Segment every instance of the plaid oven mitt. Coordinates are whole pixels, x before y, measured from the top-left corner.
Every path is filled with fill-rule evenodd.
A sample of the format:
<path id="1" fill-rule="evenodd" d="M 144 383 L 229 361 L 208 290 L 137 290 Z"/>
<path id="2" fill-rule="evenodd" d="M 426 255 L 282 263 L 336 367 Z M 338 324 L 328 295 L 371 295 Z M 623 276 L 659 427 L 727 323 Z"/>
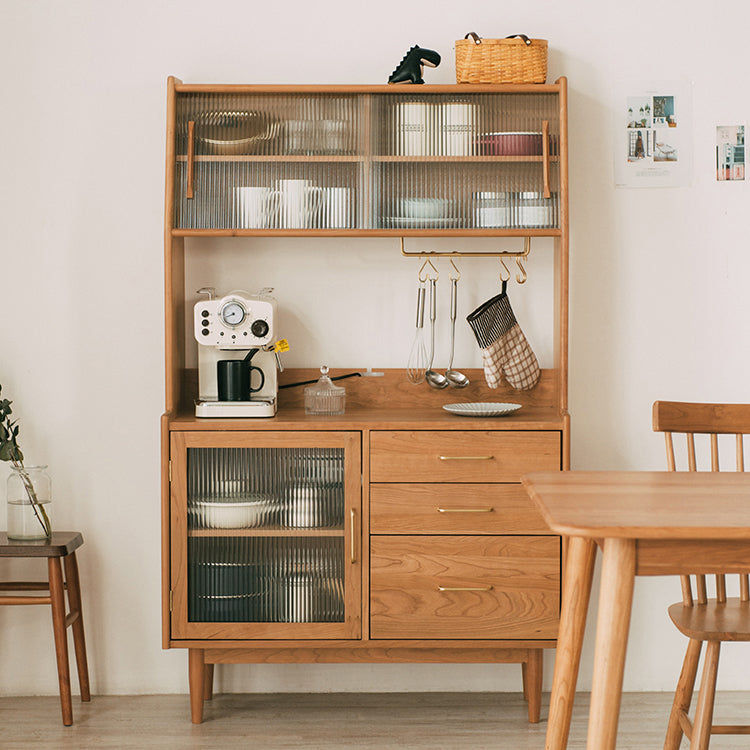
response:
<path id="1" fill-rule="evenodd" d="M 536 357 L 516 320 L 506 293 L 504 282 L 502 293 L 490 299 L 467 316 L 467 320 L 474 333 L 482 353 L 484 371 L 487 384 L 490 388 L 498 388 L 503 375 L 511 386 L 518 390 L 531 390 L 537 383 L 540 376 L 540 368 Z"/>

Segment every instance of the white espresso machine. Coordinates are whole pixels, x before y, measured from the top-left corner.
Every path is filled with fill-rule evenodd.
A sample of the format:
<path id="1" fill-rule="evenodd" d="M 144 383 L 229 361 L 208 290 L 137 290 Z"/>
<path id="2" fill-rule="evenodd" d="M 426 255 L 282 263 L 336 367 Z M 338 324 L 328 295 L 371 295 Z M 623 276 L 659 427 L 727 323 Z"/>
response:
<path id="1" fill-rule="evenodd" d="M 197 290 L 209 296 L 194 305 L 194 336 L 198 344 L 198 368 L 199 394 L 196 406 L 196 417 L 271 417 L 276 414 L 278 387 L 278 361 L 273 342 L 276 316 L 276 301 L 269 295 L 272 289 L 266 289 L 255 295 L 242 291 L 234 291 L 220 298 L 216 298 L 214 288 Z"/>

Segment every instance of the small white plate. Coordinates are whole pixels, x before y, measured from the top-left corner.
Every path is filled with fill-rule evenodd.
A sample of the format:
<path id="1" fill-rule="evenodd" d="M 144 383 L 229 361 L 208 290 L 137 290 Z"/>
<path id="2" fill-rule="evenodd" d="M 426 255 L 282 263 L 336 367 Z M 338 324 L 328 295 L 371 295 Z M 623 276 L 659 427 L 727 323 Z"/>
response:
<path id="1" fill-rule="evenodd" d="M 451 413 L 461 416 L 484 417 L 492 417 L 503 416 L 514 412 L 521 408 L 521 404 L 495 402 L 479 403 L 472 402 L 468 403 L 445 404 L 442 408 Z"/>

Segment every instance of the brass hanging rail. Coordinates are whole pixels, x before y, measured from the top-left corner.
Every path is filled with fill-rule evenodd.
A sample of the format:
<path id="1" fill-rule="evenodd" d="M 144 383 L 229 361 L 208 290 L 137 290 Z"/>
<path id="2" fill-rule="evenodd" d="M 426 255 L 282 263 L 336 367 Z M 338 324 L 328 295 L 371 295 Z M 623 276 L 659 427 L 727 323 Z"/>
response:
<path id="1" fill-rule="evenodd" d="M 482 251 L 417 251 L 409 252 L 405 250 L 404 241 L 403 237 L 400 238 L 400 246 L 401 254 L 405 257 L 423 258 L 432 257 L 443 257 L 447 258 L 458 257 L 486 257 L 490 258 L 494 257 L 523 259 L 527 258 L 530 252 L 531 244 L 531 237 L 527 235 L 524 239 L 524 249 L 522 252 L 492 251 L 488 252 Z"/>
<path id="2" fill-rule="evenodd" d="M 517 283 L 522 284 L 527 280 L 527 273 L 524 264 L 530 254 L 531 246 L 531 237 L 527 235 L 524 239 L 524 250 L 520 252 L 510 252 L 504 251 L 494 252 L 472 251 L 429 251 L 407 252 L 404 246 L 404 238 L 400 237 L 400 248 L 402 256 L 426 260 L 419 274 L 430 258 L 439 258 L 476 257 L 499 258 L 510 279 L 510 273 L 505 263 L 505 259 L 515 259 L 519 270 L 516 279 Z M 501 271 L 501 279 L 504 278 Z"/>

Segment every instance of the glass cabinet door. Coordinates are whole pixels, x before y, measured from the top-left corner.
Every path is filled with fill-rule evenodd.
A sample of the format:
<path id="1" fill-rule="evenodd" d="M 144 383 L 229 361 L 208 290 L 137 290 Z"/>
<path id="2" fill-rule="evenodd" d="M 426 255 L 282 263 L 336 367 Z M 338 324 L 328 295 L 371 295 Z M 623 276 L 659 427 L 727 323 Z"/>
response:
<path id="1" fill-rule="evenodd" d="M 177 101 L 175 131 L 175 226 L 182 229 L 247 230 L 349 229 L 362 225 L 363 160 L 364 98 L 356 95 L 289 93 L 241 93 L 237 94 L 189 93 L 180 95 Z"/>
<path id="2" fill-rule="evenodd" d="M 403 230 L 458 229 L 556 230 L 560 225 L 560 172 L 559 168 L 560 100 L 556 93 L 462 93 L 460 85 L 455 93 L 398 93 L 373 96 L 373 102 L 372 153 L 372 196 L 374 228 Z"/>
<path id="3" fill-rule="evenodd" d="M 351 638 L 360 636 L 361 608 L 361 527 L 360 434 L 335 432 L 208 432 L 174 432 L 171 437 L 171 552 L 172 638 Z"/>

